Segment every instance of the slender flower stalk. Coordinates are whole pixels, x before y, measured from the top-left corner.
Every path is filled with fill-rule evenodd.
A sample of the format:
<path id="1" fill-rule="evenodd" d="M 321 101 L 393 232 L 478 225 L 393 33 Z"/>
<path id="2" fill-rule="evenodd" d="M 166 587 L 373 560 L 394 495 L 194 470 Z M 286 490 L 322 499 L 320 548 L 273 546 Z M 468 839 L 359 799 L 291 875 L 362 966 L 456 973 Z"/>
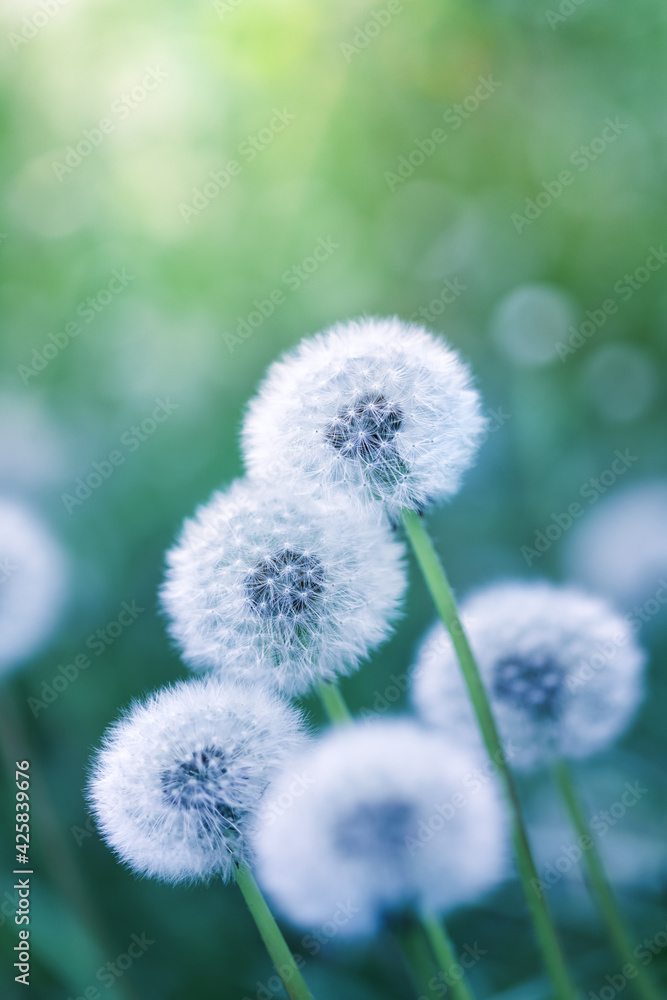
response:
<path id="1" fill-rule="evenodd" d="M 244 864 L 235 864 L 236 882 L 243 896 L 273 963 L 290 1000 L 312 1000 L 312 995 L 260 889 L 250 869 Z"/>
<path id="2" fill-rule="evenodd" d="M 421 923 L 437 961 L 439 967 L 446 977 L 447 972 L 452 970 L 454 966 L 459 965 L 455 950 L 444 925 L 437 915 L 425 912 L 421 916 Z M 452 976 L 446 978 L 446 982 L 449 984 L 454 1000 L 474 1000 L 474 996 L 464 976 L 458 979 Z"/>
<path id="3" fill-rule="evenodd" d="M 338 686 L 335 682 L 321 681 L 318 687 L 320 698 L 331 723 L 334 724 L 344 724 L 352 721 L 353 716 L 345 700 L 342 695 Z"/>
<path id="4" fill-rule="evenodd" d="M 637 972 L 635 983 L 636 993 L 645 1000 L 660 1000 L 661 995 L 652 982 L 644 967 L 637 963 L 631 938 L 606 875 L 601 857 L 595 843 L 590 834 L 590 828 L 585 816 L 570 769 L 564 760 L 557 760 L 553 767 L 554 777 L 574 828 L 579 836 L 589 842 L 590 846 L 583 854 L 591 894 L 607 927 L 614 946 L 623 963 L 633 966 Z"/>
<path id="5" fill-rule="evenodd" d="M 391 927 L 392 935 L 400 950 L 404 961 L 419 995 L 427 1000 L 437 1000 L 437 995 L 432 985 L 433 981 L 437 974 L 438 970 L 423 927 L 415 920 L 392 921 Z"/>
<path id="6" fill-rule="evenodd" d="M 420 514 L 405 508 L 402 513 L 403 525 L 417 561 L 438 612 L 451 637 L 487 751 L 491 759 L 496 763 L 510 809 L 512 824 L 512 835 L 520 877 L 547 968 L 558 1000 L 572 1000 L 575 994 L 554 925 L 545 900 L 533 887 L 538 884 L 538 874 L 528 839 L 515 783 L 505 757 L 495 721 L 476 661 L 459 617 L 457 607 L 444 569 Z"/>

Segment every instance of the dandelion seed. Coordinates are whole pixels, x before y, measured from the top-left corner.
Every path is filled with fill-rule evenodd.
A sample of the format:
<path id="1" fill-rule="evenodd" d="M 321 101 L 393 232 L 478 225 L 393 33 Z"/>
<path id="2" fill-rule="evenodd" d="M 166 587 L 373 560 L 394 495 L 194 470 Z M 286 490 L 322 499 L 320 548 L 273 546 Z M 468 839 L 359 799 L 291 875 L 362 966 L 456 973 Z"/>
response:
<path id="1" fill-rule="evenodd" d="M 254 837 L 258 877 L 285 917 L 308 930 L 322 926 L 342 910 L 336 929 L 342 938 L 371 935 L 385 918 L 408 909 L 438 913 L 471 901 L 497 884 L 504 877 L 507 852 L 505 815 L 493 780 L 475 781 L 476 763 L 466 754 L 444 743 L 440 736 L 410 721 L 394 720 L 351 725 L 330 732 L 294 762 L 268 789 Z M 307 776 L 307 787 L 297 796 L 292 795 L 294 772 Z M 274 808 L 279 802 L 290 802 L 286 809 Z"/>
<path id="2" fill-rule="evenodd" d="M 557 587 L 548 583 L 503 582 L 474 593 L 462 606 L 470 642 L 488 692 L 502 739 L 516 748 L 511 765 L 530 771 L 555 757 L 585 757 L 607 747 L 626 729 L 641 699 L 645 655 L 637 645 L 627 620 L 615 614 L 603 601 L 572 587 Z M 444 729 L 454 744 L 478 745 L 479 741 L 470 703 L 458 666 L 450 638 L 441 624 L 435 625 L 427 635 L 418 654 L 413 676 L 413 701 L 425 721 Z"/>
<path id="3" fill-rule="evenodd" d="M 229 881 L 235 863 L 244 864 L 249 860 L 248 835 L 268 783 L 289 756 L 304 746 L 303 722 L 297 711 L 275 694 L 256 686 L 243 686 L 207 679 L 184 682 L 152 694 L 145 702 L 135 702 L 127 713 L 111 727 L 94 762 L 88 795 L 101 830 L 110 848 L 134 871 L 167 882 L 205 880 L 217 874 Z"/>
<path id="4" fill-rule="evenodd" d="M 422 328 L 393 319 L 364 319 L 337 326 L 304 342 L 272 366 L 256 398 L 251 402 L 244 426 L 243 439 L 247 467 L 252 476 L 287 480 L 305 492 L 322 490 L 323 484 L 339 484 L 369 500 L 380 500 L 395 520 L 403 507 L 422 509 L 429 503 L 449 497 L 459 489 L 462 474 L 472 464 L 485 424 L 468 368 L 451 348 Z"/>
<path id="5" fill-rule="evenodd" d="M 64 554 L 46 526 L 21 504 L 5 498 L 0 498 L 0 672 L 8 671 L 39 651 L 52 632 L 63 610 L 66 588 L 66 570 Z"/>
<path id="6" fill-rule="evenodd" d="M 283 489 L 258 489 L 256 482 L 238 481 L 225 493 L 218 493 L 185 524 L 177 545 L 167 554 L 168 569 L 161 597 L 170 619 L 170 633 L 181 648 L 186 661 L 192 668 L 218 670 L 226 675 L 270 681 L 288 694 L 304 693 L 316 680 L 328 680 L 356 669 L 361 658 L 388 635 L 405 588 L 403 549 L 378 511 L 356 508 L 348 497 L 294 499 Z"/>

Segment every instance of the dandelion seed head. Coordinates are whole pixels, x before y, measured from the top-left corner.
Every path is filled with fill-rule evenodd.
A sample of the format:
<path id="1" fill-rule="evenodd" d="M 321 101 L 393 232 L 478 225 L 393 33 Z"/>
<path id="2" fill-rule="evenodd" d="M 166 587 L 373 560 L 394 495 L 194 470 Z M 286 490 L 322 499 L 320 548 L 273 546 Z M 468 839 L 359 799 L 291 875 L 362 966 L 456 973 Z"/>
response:
<path id="1" fill-rule="evenodd" d="M 236 863 L 250 860 L 248 836 L 267 785 L 286 758 L 304 746 L 305 735 L 300 715 L 276 694 L 260 687 L 197 679 L 160 690 L 143 702 L 137 702 L 107 733 L 102 747 L 94 762 L 89 787 L 89 799 L 106 842 L 133 871 L 167 882 L 206 880 L 217 874 L 228 880 Z"/>
<path id="2" fill-rule="evenodd" d="M 6 498 L 0 498 L 0 674 L 13 669 L 38 652 L 54 630 L 64 608 L 67 585 L 66 559 L 62 550 L 45 524 L 19 502 Z"/>
<path id="3" fill-rule="evenodd" d="M 354 670 L 371 649 L 388 636 L 405 588 L 404 551 L 380 512 L 355 504 L 350 497 L 294 497 L 283 487 L 266 488 L 247 480 L 235 483 L 226 493 L 217 493 L 185 524 L 179 540 L 167 555 L 167 575 L 161 594 L 171 633 L 189 666 L 195 669 L 221 671 L 227 676 L 268 681 L 290 695 L 305 692 L 314 682 Z"/>
<path id="4" fill-rule="evenodd" d="M 564 564 L 569 575 L 586 587 L 606 596 L 621 608 L 634 611 L 642 623 L 662 613 L 667 602 L 667 479 L 655 478 L 636 482 L 604 497 L 572 528 L 564 547 Z"/>
<path id="5" fill-rule="evenodd" d="M 429 503 L 451 497 L 459 488 L 462 476 L 473 461 L 486 425 L 468 368 L 451 348 L 421 327 L 394 319 L 363 319 L 336 326 L 307 340 L 273 364 L 256 398 L 250 404 L 243 431 L 244 452 L 249 473 L 268 480 L 283 479 L 304 492 L 321 491 L 323 483 L 354 491 L 366 501 L 381 501 L 394 519 L 403 507 L 422 509 Z"/>
<path id="6" fill-rule="evenodd" d="M 478 761 L 444 742 L 440 735 L 408 720 L 376 720 L 350 725 L 331 731 L 299 757 L 270 786 L 254 835 L 258 877 L 279 910 L 296 925 L 311 930 L 328 923 L 342 904 L 346 918 L 336 921 L 340 937 L 362 937 L 374 933 L 386 918 L 410 908 L 440 913 L 474 899 L 496 885 L 505 876 L 507 860 L 507 831 L 503 806 L 493 779 L 475 783 Z M 302 794 L 293 795 L 294 770 L 309 776 Z M 277 811 L 271 804 L 284 801 L 290 805 Z"/>
<path id="7" fill-rule="evenodd" d="M 518 745 L 511 764 L 523 770 L 534 770 L 556 756 L 584 758 L 610 745 L 628 726 L 641 700 L 645 655 L 636 643 L 630 624 L 603 601 L 573 587 L 558 587 L 547 582 L 528 583 L 511 581 L 499 583 L 476 592 L 461 605 L 469 639 L 492 704 L 502 740 Z M 446 730 L 449 739 L 471 746 L 480 746 L 480 738 L 453 646 L 443 626 L 438 623 L 429 631 L 419 651 L 413 674 L 412 693 L 415 706 L 428 723 Z"/>

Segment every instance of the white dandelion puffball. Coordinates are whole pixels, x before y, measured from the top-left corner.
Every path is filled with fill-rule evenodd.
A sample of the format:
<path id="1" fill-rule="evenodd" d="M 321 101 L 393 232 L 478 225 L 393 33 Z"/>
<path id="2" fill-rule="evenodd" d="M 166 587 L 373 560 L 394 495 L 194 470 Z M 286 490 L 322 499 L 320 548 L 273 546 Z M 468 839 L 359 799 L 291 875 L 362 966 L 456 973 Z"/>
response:
<path id="1" fill-rule="evenodd" d="M 384 720 L 335 728 L 292 763 L 267 791 L 254 836 L 257 877 L 281 912 L 294 924 L 310 930 L 334 924 L 340 937 L 361 937 L 373 934 L 384 920 L 409 908 L 438 914 L 471 901 L 493 887 L 505 876 L 508 856 L 506 819 L 503 804 L 493 780 L 479 768 L 467 753 L 446 744 L 439 734 L 406 720 Z"/>
<path id="2" fill-rule="evenodd" d="M 585 585 L 607 596 L 625 609 L 630 610 L 644 622 L 665 611 L 667 606 L 667 479 L 655 478 L 634 483 L 603 499 L 572 529 L 564 550 L 564 562 L 569 574 Z"/>
<path id="3" fill-rule="evenodd" d="M 422 510 L 429 503 L 456 494 L 463 474 L 473 461 L 486 425 L 468 367 L 446 343 L 420 327 L 393 318 L 353 320 L 305 340 L 271 366 L 256 398 L 250 403 L 242 435 L 248 472 L 267 479 L 289 479 L 294 489 L 317 490 L 325 484 L 342 484 L 368 500 L 380 500 L 394 519 L 403 507 Z"/>
<path id="4" fill-rule="evenodd" d="M 38 652 L 55 628 L 63 611 L 67 587 L 66 559 L 63 552 L 46 525 L 20 503 L 7 498 L 0 498 L 0 674 L 10 670 Z"/>
<path id="5" fill-rule="evenodd" d="M 290 695 L 303 693 L 316 681 L 351 672 L 368 652 L 388 635 L 406 586 L 403 549 L 380 512 L 354 505 L 349 497 L 293 499 L 285 489 L 269 489 L 256 482 L 241 480 L 224 493 L 217 493 L 185 523 L 179 541 L 167 554 L 167 576 L 161 592 L 162 603 L 170 619 L 170 633 L 179 646 L 188 665 L 196 669 L 215 669 L 228 675 L 268 680 Z"/>
<path id="6" fill-rule="evenodd" d="M 636 642 L 628 620 L 615 614 L 604 601 L 571 587 L 558 587 L 546 582 L 529 583 L 515 581 L 499 583 L 476 592 L 462 606 L 463 618 L 510 762 L 520 770 L 534 770 L 556 756 L 582 758 L 603 749 L 613 742 L 629 724 L 642 698 L 645 655 Z M 452 643 L 440 622 L 431 629 L 421 647 L 414 670 L 412 692 L 415 706 L 426 721 L 444 729 L 452 742 L 479 746 L 478 730 Z"/>
<path id="7" fill-rule="evenodd" d="M 274 692 L 251 685 L 224 684 L 211 678 L 188 681 L 155 692 L 145 702 L 135 702 L 127 713 L 109 729 L 94 764 L 88 788 L 89 798 L 102 834 L 119 859 L 136 872 L 171 883 L 205 880 L 217 874 L 229 881 L 235 862 L 242 863 L 249 860 L 248 835 L 267 784 L 290 755 L 302 748 L 305 739 L 300 714 Z"/>

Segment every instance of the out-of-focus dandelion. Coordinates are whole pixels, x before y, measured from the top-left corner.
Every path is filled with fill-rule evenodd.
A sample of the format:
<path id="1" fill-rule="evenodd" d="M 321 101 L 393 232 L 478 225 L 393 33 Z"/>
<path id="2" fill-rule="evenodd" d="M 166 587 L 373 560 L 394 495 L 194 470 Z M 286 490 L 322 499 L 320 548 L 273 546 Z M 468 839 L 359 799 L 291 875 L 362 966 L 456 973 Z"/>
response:
<path id="1" fill-rule="evenodd" d="M 517 745 L 512 761 L 514 768 L 532 769 L 558 757 L 584 757 L 605 748 L 617 738 L 629 724 L 642 697 L 645 655 L 636 643 L 630 625 L 602 601 L 575 588 L 555 586 L 549 583 L 501 582 L 473 594 L 462 606 L 470 640 L 503 739 Z M 422 717 L 432 724 L 444 728 L 455 742 L 479 744 L 472 713 L 451 640 L 439 622 L 429 632 L 419 652 L 413 679 L 413 699 Z"/>
<path id="2" fill-rule="evenodd" d="M 642 698 L 646 656 L 637 643 L 629 620 L 616 614 L 604 601 L 573 587 L 557 587 L 549 583 L 502 582 L 473 594 L 462 606 L 470 640 L 502 737 L 513 745 L 512 766 L 529 771 L 549 763 L 578 838 L 591 842 L 583 855 L 593 895 L 622 962 L 633 962 L 634 948 L 606 876 L 565 758 L 583 758 L 609 747 L 628 727 Z M 440 623 L 432 629 L 421 648 L 414 673 L 413 696 L 422 717 L 445 730 L 455 745 L 478 739 L 451 640 Z M 636 989 L 645 1000 L 658 1000 L 658 994 L 644 969 L 637 974 Z M 539 878 L 533 878 L 535 892 L 544 895 Z"/>
<path id="3" fill-rule="evenodd" d="M 67 577 L 65 556 L 48 528 L 22 504 L 7 498 L 0 498 L 0 674 L 11 670 L 39 651 L 57 624 L 65 603 Z"/>
<path id="4" fill-rule="evenodd" d="M 565 543 L 564 564 L 569 576 L 598 593 L 605 595 L 624 609 L 633 612 L 640 624 L 653 620 L 667 607 L 667 479 L 656 478 L 637 482 L 605 497 L 573 527 Z"/>
<path id="5" fill-rule="evenodd" d="M 499 883 L 505 874 L 507 858 L 506 817 L 494 782 L 474 783 L 475 759 L 443 742 L 440 736 L 406 720 L 355 724 L 332 730 L 272 784 L 266 796 L 255 836 L 259 878 L 281 911 L 294 923 L 310 930 L 330 920 L 341 899 L 349 901 L 349 913 L 339 928 L 341 937 L 364 937 L 376 931 L 386 918 L 411 908 L 418 913 L 440 914 L 473 900 Z M 294 795 L 293 772 L 305 775 L 304 788 Z"/>

